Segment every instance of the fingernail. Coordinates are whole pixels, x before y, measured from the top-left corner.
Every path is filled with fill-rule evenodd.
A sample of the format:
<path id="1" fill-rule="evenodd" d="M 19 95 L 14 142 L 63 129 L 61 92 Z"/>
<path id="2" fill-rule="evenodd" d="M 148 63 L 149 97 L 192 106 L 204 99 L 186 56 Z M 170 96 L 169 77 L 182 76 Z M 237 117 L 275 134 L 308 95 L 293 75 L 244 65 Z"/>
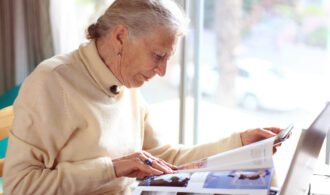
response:
<path id="1" fill-rule="evenodd" d="M 171 170 L 167 170 L 166 173 L 168 174 L 172 174 L 174 172 Z"/>

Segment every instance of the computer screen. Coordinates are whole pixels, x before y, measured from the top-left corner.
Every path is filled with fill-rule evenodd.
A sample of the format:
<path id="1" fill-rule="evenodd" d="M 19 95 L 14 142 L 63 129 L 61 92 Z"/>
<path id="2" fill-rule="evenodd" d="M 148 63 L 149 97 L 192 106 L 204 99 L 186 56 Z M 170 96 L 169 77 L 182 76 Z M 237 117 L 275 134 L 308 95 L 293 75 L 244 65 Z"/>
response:
<path id="1" fill-rule="evenodd" d="M 329 165 L 330 165 L 330 128 L 327 135 L 326 144 L 326 164 Z"/>
<path id="2" fill-rule="evenodd" d="M 326 139 L 326 135 L 330 128 L 330 103 L 329 102 L 307 130 L 303 130 L 301 135 L 293 158 L 287 175 L 281 190 L 280 194 L 282 195 L 305 194 L 308 189 L 308 184 L 313 173 L 314 167 L 318 158 L 320 151 L 325 139 Z"/>

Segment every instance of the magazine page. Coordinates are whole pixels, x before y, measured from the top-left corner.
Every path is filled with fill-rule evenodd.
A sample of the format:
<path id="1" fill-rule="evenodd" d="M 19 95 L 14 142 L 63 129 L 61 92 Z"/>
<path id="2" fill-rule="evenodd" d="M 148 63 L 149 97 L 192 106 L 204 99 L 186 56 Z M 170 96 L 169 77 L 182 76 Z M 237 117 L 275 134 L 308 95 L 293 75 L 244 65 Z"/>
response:
<path id="1" fill-rule="evenodd" d="M 187 164 L 180 167 L 179 168 L 178 172 L 185 172 L 208 171 L 234 170 L 247 169 L 252 169 L 269 168 L 273 167 L 273 162 L 272 158 L 273 150 L 273 145 L 275 138 L 270 138 L 265 140 L 264 140 L 235 149 L 214 155 L 202 160 Z"/>
<path id="2" fill-rule="evenodd" d="M 204 195 L 216 194 L 255 195 L 267 195 L 270 187 L 273 170 L 272 168 L 268 169 L 244 170 L 219 171 L 209 172 L 197 172 L 168 174 L 159 176 L 151 176 L 140 182 L 133 194 L 152 195 L 179 194 L 195 195 L 199 194 Z"/>

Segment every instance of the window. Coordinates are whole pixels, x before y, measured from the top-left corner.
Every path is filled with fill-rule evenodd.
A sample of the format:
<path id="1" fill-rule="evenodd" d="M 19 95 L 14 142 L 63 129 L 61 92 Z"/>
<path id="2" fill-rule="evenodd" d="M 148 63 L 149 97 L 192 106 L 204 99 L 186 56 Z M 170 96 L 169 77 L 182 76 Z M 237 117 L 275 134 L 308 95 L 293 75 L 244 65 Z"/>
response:
<path id="1" fill-rule="evenodd" d="M 205 0 L 202 13 L 198 16 L 203 18 L 203 28 L 200 35 L 202 44 L 200 53 L 194 53 L 193 49 L 196 21 L 192 21 L 192 29 L 188 37 L 188 56 L 190 56 L 187 69 L 188 81 L 192 81 L 194 77 L 194 60 L 198 54 L 201 60 L 199 71 L 200 94 L 199 103 L 199 114 L 198 143 L 213 141 L 226 134 L 251 128 L 269 126 L 277 126 L 284 127 L 293 122 L 297 130 L 307 128 L 330 97 L 330 93 L 327 86 L 330 77 L 329 56 L 329 3 L 325 1 L 299 0 L 295 1 L 283 0 L 279 1 L 259 0 Z M 200 8 L 195 3 L 199 1 L 191 1 L 192 6 L 190 12 L 191 18 L 195 18 L 196 10 Z M 197 97 L 192 95 L 195 86 L 191 85 L 189 97 Z M 287 148 L 293 152 L 294 148 L 294 141 Z M 323 153 L 321 150 L 321 160 L 324 161 Z M 277 164 L 286 165 L 278 160 Z"/>

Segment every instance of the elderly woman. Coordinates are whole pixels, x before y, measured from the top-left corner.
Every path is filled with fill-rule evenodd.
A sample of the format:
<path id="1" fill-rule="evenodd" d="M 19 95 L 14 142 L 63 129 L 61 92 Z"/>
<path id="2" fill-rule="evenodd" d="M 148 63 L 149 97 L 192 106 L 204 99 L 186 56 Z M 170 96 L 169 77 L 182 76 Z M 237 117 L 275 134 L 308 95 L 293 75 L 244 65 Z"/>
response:
<path id="1" fill-rule="evenodd" d="M 71 53 L 51 58 L 42 62 L 24 82 L 14 106 L 15 117 L 13 130 L 11 131 L 4 171 L 4 194 L 119 194 L 128 193 L 135 178 L 142 178 L 149 175 L 159 175 L 174 172 L 176 166 L 273 136 L 279 132 L 280 128 L 254 129 L 234 134 L 217 142 L 191 147 L 174 146 L 162 144 L 150 124 L 146 103 L 137 89 L 156 75 L 164 76 L 169 58 L 174 53 L 178 39 L 182 36 L 187 25 L 186 17 L 176 4 L 169 0 L 116 0 L 98 20 L 88 28 L 88 36 L 90 40 Z"/>

